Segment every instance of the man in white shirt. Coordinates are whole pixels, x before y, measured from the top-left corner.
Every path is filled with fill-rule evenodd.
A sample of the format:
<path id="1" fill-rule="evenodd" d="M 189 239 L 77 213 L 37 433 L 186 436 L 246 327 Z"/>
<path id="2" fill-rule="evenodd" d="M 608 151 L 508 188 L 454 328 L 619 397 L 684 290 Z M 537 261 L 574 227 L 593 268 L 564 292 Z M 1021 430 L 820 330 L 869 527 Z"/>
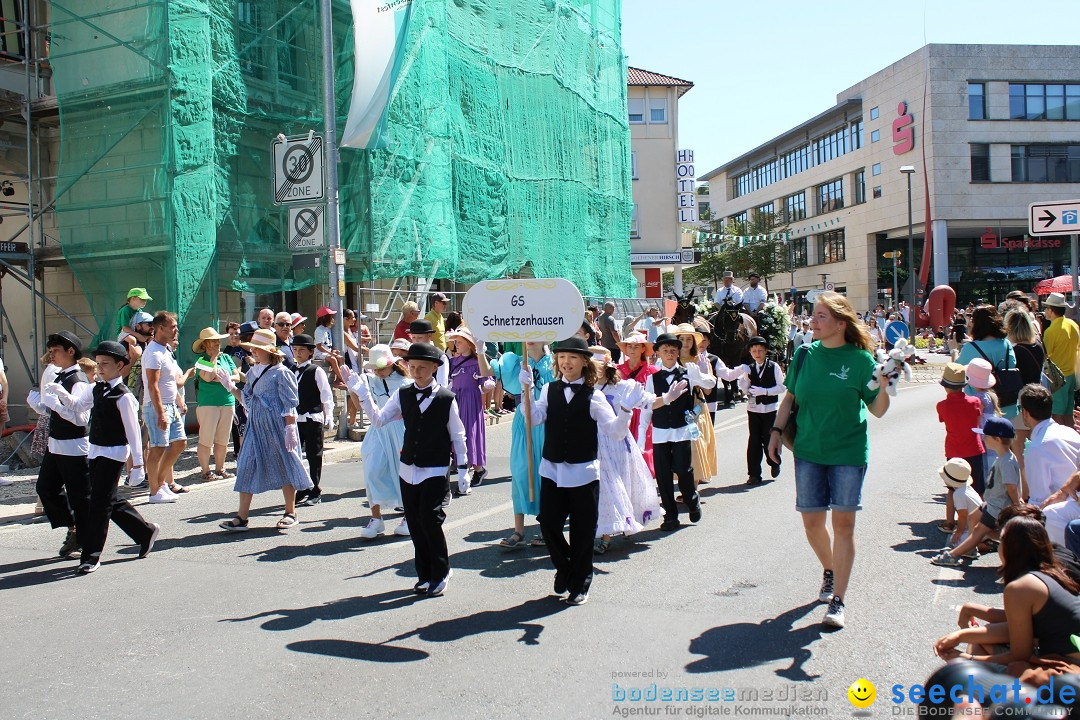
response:
<path id="1" fill-rule="evenodd" d="M 1053 398 L 1049 391 L 1040 384 L 1029 384 L 1023 388 L 1019 396 L 1020 417 L 1031 430 L 1030 441 L 1024 452 L 1024 472 L 1030 503 L 1041 506 L 1066 483 L 1077 469 L 1080 456 L 1080 435 L 1073 429 L 1054 422 L 1051 417 Z"/>
<path id="2" fill-rule="evenodd" d="M 742 290 L 733 284 L 734 275 L 732 271 L 724 271 L 723 276 L 723 286 L 716 292 L 715 301 L 718 305 L 722 305 L 727 300 L 736 305 L 743 301 L 743 295 Z"/>
<path id="3" fill-rule="evenodd" d="M 742 291 L 742 300 L 748 312 L 755 313 L 764 306 L 768 300 L 768 294 L 766 290 L 759 285 L 760 279 L 759 274 L 751 272 L 749 276 L 749 286 Z"/>
<path id="4" fill-rule="evenodd" d="M 194 371 L 194 367 L 182 374 L 168 345 L 176 341 L 178 333 L 177 315 L 163 310 L 156 314 L 152 323 L 153 337 L 145 349 L 142 359 L 143 384 L 145 389 L 143 415 L 149 441 L 149 448 L 146 460 L 147 479 L 150 493 L 149 503 L 168 503 L 177 501 L 176 494 L 188 491 L 173 481 L 173 471 L 175 463 L 186 447 L 186 435 L 184 424 L 187 407 L 180 389 Z"/>

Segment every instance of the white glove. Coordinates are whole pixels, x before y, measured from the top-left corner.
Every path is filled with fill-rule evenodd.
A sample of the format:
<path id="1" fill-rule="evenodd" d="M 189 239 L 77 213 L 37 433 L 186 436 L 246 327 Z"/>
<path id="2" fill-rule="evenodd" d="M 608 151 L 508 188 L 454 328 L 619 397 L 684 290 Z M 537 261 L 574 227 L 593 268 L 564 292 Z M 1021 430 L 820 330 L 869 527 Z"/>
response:
<path id="1" fill-rule="evenodd" d="M 637 440 L 637 445 L 643 453 L 646 449 L 646 443 L 647 439 L 644 432 L 639 432 Z"/>
<path id="2" fill-rule="evenodd" d="M 702 378 L 702 373 L 699 367 L 694 364 L 688 364 L 686 367 L 688 377 L 692 385 L 700 385 Z"/>
<path id="3" fill-rule="evenodd" d="M 60 394 L 67 395 L 66 391 L 58 383 L 49 383 L 43 387 L 40 396 L 40 404 L 51 410 L 58 411 L 64 406 L 60 398 Z"/>
<path id="4" fill-rule="evenodd" d="M 354 393 L 361 402 L 370 402 L 371 394 L 368 382 L 367 373 L 356 373 L 348 372 L 348 368 L 342 367 L 338 371 L 347 371 L 342 375 L 343 379 L 347 377 L 346 383 L 349 390 Z"/>
<path id="5" fill-rule="evenodd" d="M 338 367 L 338 374 L 340 379 L 342 383 L 348 385 L 350 379 L 354 374 L 348 366 L 342 365 Z"/>
<path id="6" fill-rule="evenodd" d="M 749 396 L 753 397 L 757 397 L 768 394 L 764 388 L 757 386 L 750 386 L 746 391 Z"/>
<path id="7" fill-rule="evenodd" d="M 334 406 L 324 406 L 323 411 L 324 418 L 322 423 L 325 431 L 328 432 L 332 432 L 335 426 L 334 417 Z"/>
<path id="8" fill-rule="evenodd" d="M 297 451 L 300 445 L 298 429 L 295 423 L 286 424 L 285 441 L 285 447 L 287 451 L 291 453 Z"/>
<path id="9" fill-rule="evenodd" d="M 129 474 L 127 482 L 128 486 L 135 486 L 141 484 L 145 476 L 145 472 L 143 468 L 132 468 Z"/>
<path id="10" fill-rule="evenodd" d="M 524 368 L 522 368 L 519 374 L 519 380 L 521 385 L 525 388 L 532 388 L 534 383 L 532 372 Z"/>
<path id="11" fill-rule="evenodd" d="M 236 387 L 229 373 L 223 368 L 217 367 L 214 373 L 217 380 L 226 390 L 232 392 Z"/>
<path id="12" fill-rule="evenodd" d="M 688 384 L 686 380 L 681 380 L 673 385 L 669 390 L 662 395 L 662 398 L 665 405 L 670 405 L 675 400 L 682 396 L 688 390 Z"/>
<path id="13" fill-rule="evenodd" d="M 632 409 L 641 405 L 643 401 L 645 393 L 643 386 L 639 383 L 634 381 L 626 381 L 628 385 L 621 403 L 621 407 L 625 409 Z"/>
<path id="14" fill-rule="evenodd" d="M 41 400 L 41 394 L 37 389 L 29 391 L 27 398 L 27 404 L 33 407 L 38 407 L 42 405 Z"/>

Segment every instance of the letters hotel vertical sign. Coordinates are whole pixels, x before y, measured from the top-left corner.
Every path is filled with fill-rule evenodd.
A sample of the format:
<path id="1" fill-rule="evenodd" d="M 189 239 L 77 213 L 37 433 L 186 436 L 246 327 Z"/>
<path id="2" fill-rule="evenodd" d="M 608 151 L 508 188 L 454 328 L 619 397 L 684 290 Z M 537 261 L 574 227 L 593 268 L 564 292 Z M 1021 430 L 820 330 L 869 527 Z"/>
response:
<path id="1" fill-rule="evenodd" d="M 676 154 L 677 211 L 679 223 L 694 223 L 698 222 L 698 216 L 695 193 L 694 194 L 696 172 L 694 164 L 694 154 L 692 150 L 679 150 Z"/>

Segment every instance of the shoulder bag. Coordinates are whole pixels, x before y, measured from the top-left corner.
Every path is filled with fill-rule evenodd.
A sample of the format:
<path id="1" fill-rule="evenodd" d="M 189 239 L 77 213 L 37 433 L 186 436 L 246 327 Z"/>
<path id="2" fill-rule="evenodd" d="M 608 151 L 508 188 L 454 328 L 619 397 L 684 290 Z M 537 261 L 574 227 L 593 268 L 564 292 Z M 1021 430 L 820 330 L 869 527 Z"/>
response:
<path id="1" fill-rule="evenodd" d="M 797 433 L 797 423 L 798 407 L 797 400 L 792 402 L 787 422 L 782 431 L 782 440 L 784 447 L 793 452 L 794 443 Z M 794 370 L 797 377 L 807 353 L 806 346 L 803 346 L 796 350 L 793 360 Z"/>
<path id="2" fill-rule="evenodd" d="M 998 368 L 983 351 L 979 345 L 979 341 L 972 341 L 972 345 L 975 349 L 992 367 L 992 373 L 996 380 L 994 389 L 997 395 L 999 403 L 1002 407 L 1011 406 L 1017 403 L 1019 393 L 1023 386 L 1023 379 L 1018 368 L 1010 366 L 1007 352 L 1005 356 L 1005 368 Z"/>

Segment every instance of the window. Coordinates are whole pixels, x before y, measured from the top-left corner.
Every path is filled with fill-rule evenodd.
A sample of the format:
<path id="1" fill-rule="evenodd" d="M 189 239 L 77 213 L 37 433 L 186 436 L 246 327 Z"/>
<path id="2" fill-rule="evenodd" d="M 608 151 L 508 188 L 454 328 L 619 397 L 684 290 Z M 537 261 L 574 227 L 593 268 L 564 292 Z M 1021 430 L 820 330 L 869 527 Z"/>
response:
<path id="1" fill-rule="evenodd" d="M 879 116 L 879 109 L 876 105 L 875 107 L 871 108 L 869 112 L 869 116 L 870 120 L 876 120 Z"/>
<path id="2" fill-rule="evenodd" d="M 801 146 L 785 153 L 774 159 L 764 162 L 733 178 L 733 196 L 738 197 L 761 189 L 771 184 L 858 149 L 864 146 L 863 123 L 860 118 L 816 139 L 812 143 Z"/>
<path id="3" fill-rule="evenodd" d="M 655 124 L 667 124 L 667 98 L 649 98 L 649 109 L 650 111 L 649 122 Z"/>
<path id="4" fill-rule="evenodd" d="M 630 124 L 640 124 L 644 123 L 644 98 L 628 98 L 628 119 Z"/>
<path id="5" fill-rule="evenodd" d="M 826 264 L 840 262 L 844 261 L 846 257 L 845 238 L 845 233 L 843 229 L 824 233 L 818 236 L 819 240 L 819 263 Z"/>
<path id="6" fill-rule="evenodd" d="M 882 197 L 882 186 L 874 186 L 872 193 L 873 198 L 877 199 Z"/>
<path id="7" fill-rule="evenodd" d="M 880 139 L 880 130 L 873 130 L 871 133 L 871 143 L 877 143 Z"/>
<path id="8" fill-rule="evenodd" d="M 980 82 L 969 82 L 968 87 L 969 115 L 969 120 L 982 120 L 987 119 L 985 89 L 985 84 Z"/>
<path id="9" fill-rule="evenodd" d="M 242 51 L 239 57 L 239 63 L 242 70 L 245 74 L 260 80 L 266 80 L 266 62 L 264 50 L 262 25 L 260 17 L 261 12 L 257 0 L 239 0 L 237 6 L 237 15 L 238 31 L 237 36 L 238 46 Z"/>
<path id="10" fill-rule="evenodd" d="M 23 59 L 24 53 L 23 33 L 21 28 L 23 16 L 22 9 L 23 3 L 18 0 L 0 0 L 0 56 L 19 59 Z"/>
<path id="11" fill-rule="evenodd" d="M 633 180 L 637 180 L 639 176 L 638 175 L 637 151 L 631 151 L 631 176 Z"/>
<path id="12" fill-rule="evenodd" d="M 1073 183 L 1080 182 L 1080 145 L 1012 145 L 1012 181 L 1032 183 Z"/>
<path id="13" fill-rule="evenodd" d="M 881 167 L 880 163 L 872 164 L 872 176 L 877 176 L 881 174 Z"/>
<path id="14" fill-rule="evenodd" d="M 758 219 L 767 216 L 772 216 L 774 213 L 774 203 L 769 202 L 755 208 L 755 214 Z"/>
<path id="15" fill-rule="evenodd" d="M 808 266 L 807 245 L 807 237 L 802 237 L 791 240 L 792 250 L 792 259 L 794 267 L 799 268 Z"/>
<path id="16" fill-rule="evenodd" d="M 844 208 L 842 183 L 842 179 L 836 179 L 836 180 L 817 186 L 818 210 L 818 214 L 822 214 L 835 211 Z"/>
<path id="17" fill-rule="evenodd" d="M 278 78 L 294 90 L 306 90 L 315 84 L 316 57 L 310 50 L 315 44 L 315 28 L 312 24 L 290 15 L 278 23 L 277 56 Z"/>
<path id="18" fill-rule="evenodd" d="M 785 205 L 785 222 L 792 222 L 802 220 L 806 218 L 805 196 L 805 192 L 799 192 L 799 193 L 786 197 L 784 201 Z"/>
<path id="19" fill-rule="evenodd" d="M 747 222 L 747 212 L 744 211 L 728 217 L 728 226 L 740 232 L 745 230 Z"/>
<path id="20" fill-rule="evenodd" d="M 853 180 L 855 199 L 855 204 L 860 204 L 866 202 L 865 181 L 865 169 L 861 169 L 854 174 L 854 182 Z"/>
<path id="21" fill-rule="evenodd" d="M 639 207 L 637 203 L 633 204 L 631 221 L 630 234 L 632 238 L 640 237 L 639 232 Z"/>
<path id="22" fill-rule="evenodd" d="M 985 183 L 990 182 L 990 165 L 989 144 L 983 143 L 970 143 L 970 161 L 971 183 Z"/>
<path id="23" fill-rule="evenodd" d="M 1010 83 L 1009 94 L 1010 118 L 1025 120 L 1080 120 L 1080 84 L 1046 83 Z"/>

